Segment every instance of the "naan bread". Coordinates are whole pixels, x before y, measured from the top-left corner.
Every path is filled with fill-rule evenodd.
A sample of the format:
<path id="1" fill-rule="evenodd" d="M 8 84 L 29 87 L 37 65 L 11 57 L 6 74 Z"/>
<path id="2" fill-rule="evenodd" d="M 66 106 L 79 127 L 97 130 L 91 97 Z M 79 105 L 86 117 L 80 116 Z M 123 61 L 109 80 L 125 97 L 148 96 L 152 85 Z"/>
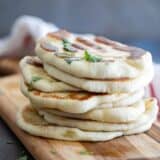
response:
<path id="1" fill-rule="evenodd" d="M 133 93 L 105 94 L 100 94 L 85 92 L 59 92 L 47 93 L 41 92 L 37 90 L 30 90 L 30 89 L 22 80 L 21 83 L 20 87 L 23 94 L 28 97 L 32 104 L 33 104 L 39 108 L 48 108 L 62 110 L 60 111 L 71 113 L 84 113 L 94 108 L 102 108 L 121 107 L 125 107 L 125 106 L 133 104 L 138 101 L 143 97 L 144 93 L 143 89 L 135 92 Z"/>
<path id="2" fill-rule="evenodd" d="M 153 67 L 144 72 L 136 78 L 130 79 L 126 79 L 108 80 L 97 80 L 80 78 L 73 76 L 54 67 L 45 63 L 44 66 L 44 68 L 49 75 L 54 77 L 64 82 L 82 89 L 90 92 L 105 93 L 114 93 L 129 92 L 133 92 L 148 85 L 151 80 L 152 80 L 153 76 Z M 92 70 L 94 70 L 93 68 Z"/>
<path id="3" fill-rule="evenodd" d="M 53 66 L 62 71 L 72 75 L 78 78 L 82 78 L 99 79 L 112 79 L 135 78 L 139 76 L 145 71 L 152 67 L 152 58 L 149 52 L 142 49 L 125 45 L 108 39 L 103 37 L 91 36 L 77 36 L 66 31 L 60 30 L 60 31 L 48 34 L 44 37 L 37 43 L 35 51 L 38 57 L 44 62 Z"/>
<path id="4" fill-rule="evenodd" d="M 96 108 L 84 113 L 80 114 L 70 113 L 58 112 L 50 109 L 49 112 L 50 112 L 57 115 L 67 117 L 78 119 L 89 120 L 94 120 L 100 122 L 117 123 L 128 123 L 134 121 L 136 121 L 145 111 L 145 102 L 142 100 L 130 106 L 123 107 L 105 108 Z M 40 108 L 36 105 L 32 103 L 32 106 L 37 109 L 39 109 Z"/>
<path id="5" fill-rule="evenodd" d="M 40 91 L 47 92 L 67 91 L 76 91 L 81 90 L 70 85 L 66 84 L 63 82 L 59 81 L 52 77 L 51 77 L 44 71 L 43 66 L 40 60 L 36 57 L 25 56 L 20 62 L 20 66 L 22 74 L 26 83 L 32 88 L 36 89 Z"/>
<path id="6" fill-rule="evenodd" d="M 59 139 L 60 140 L 79 141 L 77 140 L 86 141 L 102 141 L 109 140 L 122 135 L 122 132 L 89 132 L 83 131 L 79 129 L 75 128 L 70 128 L 61 126 L 51 125 L 49 124 L 40 116 L 38 114 L 33 108 L 26 106 L 28 107 L 24 107 L 17 115 L 17 125 L 22 129 L 32 135 L 39 136 L 47 138 Z"/>
<path id="7" fill-rule="evenodd" d="M 145 124 L 150 122 L 152 124 L 155 119 L 156 115 L 157 117 L 158 110 L 156 102 L 156 101 L 157 100 L 149 98 L 151 99 L 146 99 L 145 104 L 146 111 L 135 121 L 130 123 L 123 124 L 125 123 L 109 123 L 99 122 L 88 120 L 84 120 L 69 118 L 61 116 L 59 116 L 50 112 L 52 110 L 47 110 L 43 109 L 38 111 L 40 115 L 42 115 L 45 120 L 50 124 L 53 124 L 61 126 L 69 127 L 74 128 L 78 128 L 82 130 L 91 131 L 121 131 L 134 129 Z"/>
<path id="8" fill-rule="evenodd" d="M 18 111 L 17 118 L 17 125 L 22 129 L 28 133 L 32 135 L 48 138 L 63 140 L 76 141 L 106 141 L 123 135 L 127 135 L 140 133 L 148 130 L 151 126 L 151 122 L 147 122 L 147 123 L 143 125 L 130 130 L 125 131 L 105 132 L 99 132 L 91 131 L 93 132 L 85 131 L 81 130 L 77 128 L 72 128 L 60 126 L 53 125 L 49 124 L 32 108 L 28 106 L 24 107 L 23 106 L 19 112 Z"/>

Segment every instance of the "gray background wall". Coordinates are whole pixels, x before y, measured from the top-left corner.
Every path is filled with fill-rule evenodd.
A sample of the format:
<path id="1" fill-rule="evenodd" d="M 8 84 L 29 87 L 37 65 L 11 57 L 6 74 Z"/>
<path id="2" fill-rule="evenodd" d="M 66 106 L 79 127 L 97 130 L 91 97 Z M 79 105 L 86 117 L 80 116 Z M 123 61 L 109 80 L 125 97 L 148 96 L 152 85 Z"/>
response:
<path id="1" fill-rule="evenodd" d="M 21 16 L 19 15 L 27 14 L 41 17 L 46 20 L 55 23 L 57 26 L 68 29 L 74 32 L 91 32 L 109 37 L 118 40 L 125 41 L 123 42 L 131 43 L 150 50 L 154 53 L 158 55 L 160 48 L 159 41 L 160 43 L 160 0 L 0 0 L 0 36 L 6 35 L 9 31 L 16 17 Z"/>
<path id="2" fill-rule="evenodd" d="M 144 38 L 159 39 L 160 35 L 160 0 L 0 0 L 0 17 L 1 21 L 0 26 L 0 35 L 4 35 L 8 32 L 11 25 L 16 17 L 23 14 L 28 14 L 42 17 L 46 20 L 56 23 L 60 27 L 67 28 L 75 32 L 92 32 L 100 34 L 104 34 L 110 36 L 115 37 L 144 39 Z"/>

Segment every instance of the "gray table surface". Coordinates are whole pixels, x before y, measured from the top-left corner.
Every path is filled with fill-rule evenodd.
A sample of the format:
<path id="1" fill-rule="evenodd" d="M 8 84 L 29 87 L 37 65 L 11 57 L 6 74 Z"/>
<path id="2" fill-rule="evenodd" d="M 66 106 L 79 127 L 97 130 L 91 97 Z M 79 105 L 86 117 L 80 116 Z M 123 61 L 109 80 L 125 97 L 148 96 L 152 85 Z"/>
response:
<path id="1" fill-rule="evenodd" d="M 11 131 L 3 121 L 0 117 L 0 160 L 17 160 L 23 155 L 27 155 L 28 159 L 26 160 L 33 160 L 32 156 L 27 152 L 25 148 L 17 138 Z"/>

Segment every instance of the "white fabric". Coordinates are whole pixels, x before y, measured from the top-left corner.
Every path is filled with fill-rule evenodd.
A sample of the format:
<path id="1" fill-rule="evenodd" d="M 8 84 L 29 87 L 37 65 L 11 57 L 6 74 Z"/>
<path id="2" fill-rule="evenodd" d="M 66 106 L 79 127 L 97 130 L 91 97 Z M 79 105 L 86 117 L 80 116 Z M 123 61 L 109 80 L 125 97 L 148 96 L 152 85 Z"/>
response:
<path id="1" fill-rule="evenodd" d="M 11 54 L 12 52 L 17 50 L 21 48 L 23 45 L 24 40 L 26 36 L 30 35 L 33 39 L 33 41 L 37 41 L 40 37 L 44 36 L 46 33 L 56 31 L 58 28 L 53 24 L 46 22 L 43 20 L 37 17 L 24 15 L 16 19 L 11 29 L 11 33 L 8 36 L 1 39 L 0 40 L 0 56 L 6 54 Z M 23 53 L 18 53 L 21 54 Z"/>

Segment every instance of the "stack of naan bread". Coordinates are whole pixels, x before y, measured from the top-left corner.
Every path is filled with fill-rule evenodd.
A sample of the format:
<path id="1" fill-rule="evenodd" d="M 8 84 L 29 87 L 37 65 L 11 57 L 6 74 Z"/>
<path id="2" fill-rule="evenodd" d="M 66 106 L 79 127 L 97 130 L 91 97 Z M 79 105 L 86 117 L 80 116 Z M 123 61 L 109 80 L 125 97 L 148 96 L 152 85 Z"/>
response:
<path id="1" fill-rule="evenodd" d="M 21 109 L 18 114 L 17 121 L 20 128 L 33 135 L 50 138 L 75 141 L 77 140 L 86 141 L 103 141 L 112 139 L 124 135 L 128 135 L 140 133 L 148 130 L 156 118 L 158 110 L 157 103 L 154 98 L 144 98 L 144 90 L 153 77 L 153 71 L 152 58 L 150 53 L 141 49 L 125 45 L 105 38 L 92 35 L 75 35 L 63 30 L 48 34 L 37 42 L 35 50 L 37 57 L 25 57 L 21 60 L 20 65 L 23 77 L 21 81 L 21 92 L 30 100 L 31 106 L 27 106 Z"/>

